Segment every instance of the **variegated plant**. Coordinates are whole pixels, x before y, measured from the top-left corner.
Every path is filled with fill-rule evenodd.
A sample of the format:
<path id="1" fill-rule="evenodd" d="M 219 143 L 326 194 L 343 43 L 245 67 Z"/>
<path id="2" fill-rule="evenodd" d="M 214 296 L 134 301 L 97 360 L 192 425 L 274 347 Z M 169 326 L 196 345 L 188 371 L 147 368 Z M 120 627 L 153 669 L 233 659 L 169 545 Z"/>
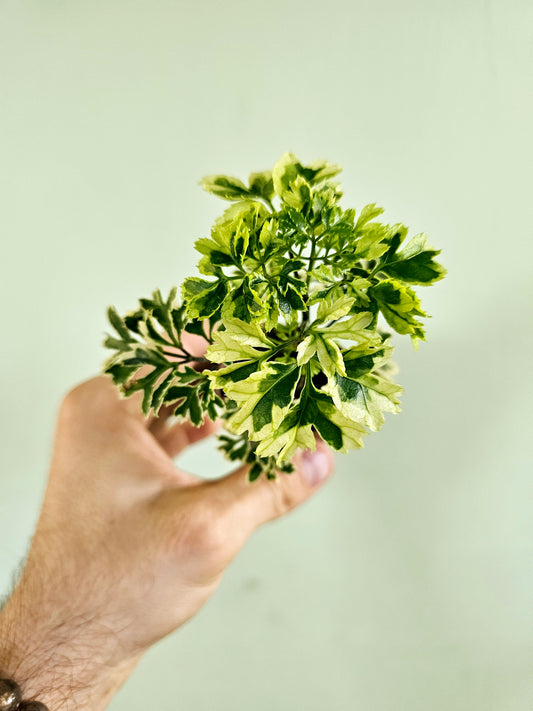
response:
<path id="1" fill-rule="evenodd" d="M 409 335 L 415 344 L 426 336 L 420 318 L 426 316 L 411 285 L 430 285 L 444 277 L 446 271 L 434 258 L 441 252 L 430 247 L 423 232 L 407 240 L 408 228 L 402 224 L 388 225 L 375 220 L 384 210 L 371 203 L 359 212 L 339 206 L 342 191 L 332 179 L 342 168 L 321 160 L 304 166 L 295 155 L 286 152 L 270 171 L 250 174 L 248 186 L 233 176 L 211 175 L 199 182 L 204 189 L 232 203 L 211 228 L 211 236 L 195 242 L 200 255 L 199 272 L 206 278 L 192 277 L 183 282 L 181 303 L 174 287 L 166 300 L 157 289 L 150 298 L 140 299 L 138 308 L 121 318 L 112 306 L 107 315 L 117 334 L 106 338 L 104 345 L 115 352 L 102 365 L 124 397 L 142 389 L 144 413 L 158 413 L 161 407 L 171 405 L 173 414 L 199 425 L 207 418 L 223 420 L 225 431 L 219 436 L 220 447 L 230 459 L 250 463 L 249 480 L 293 470 L 290 460 L 297 449 L 314 448 L 316 434 L 339 452 L 362 446 L 364 434 L 381 428 L 385 412 L 398 413 L 401 388 L 390 379 L 394 371 L 390 335 L 381 329 L 381 321 L 400 334 Z M 190 353 L 182 340 L 185 332 L 203 336 L 207 345 L 204 355 Z M 142 366 L 150 366 L 148 374 L 137 374 Z"/>

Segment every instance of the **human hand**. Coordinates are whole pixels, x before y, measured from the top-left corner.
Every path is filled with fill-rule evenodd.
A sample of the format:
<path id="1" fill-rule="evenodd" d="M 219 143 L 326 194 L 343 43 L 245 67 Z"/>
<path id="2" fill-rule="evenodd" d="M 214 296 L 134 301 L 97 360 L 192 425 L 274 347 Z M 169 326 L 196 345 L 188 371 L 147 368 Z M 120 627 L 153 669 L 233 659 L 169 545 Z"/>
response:
<path id="1" fill-rule="evenodd" d="M 319 440 L 316 452 L 299 452 L 295 458 L 296 472 L 278 475 L 276 480 L 247 481 L 247 468 L 243 466 L 222 479 L 205 481 L 179 470 L 172 459 L 192 443 L 211 434 L 217 426 L 209 422 L 197 429 L 188 423 L 172 424 L 168 406 L 158 418 L 142 416 L 139 392 L 124 400 L 106 375 L 82 382 L 65 396 L 58 411 L 49 477 L 41 512 L 21 580 L 0 616 L 0 675 L 17 679 L 25 698 L 37 698 L 53 709 L 103 709 L 151 645 L 188 621 L 216 590 L 226 568 L 255 529 L 287 513 L 310 497 L 333 472 L 332 452 Z"/>

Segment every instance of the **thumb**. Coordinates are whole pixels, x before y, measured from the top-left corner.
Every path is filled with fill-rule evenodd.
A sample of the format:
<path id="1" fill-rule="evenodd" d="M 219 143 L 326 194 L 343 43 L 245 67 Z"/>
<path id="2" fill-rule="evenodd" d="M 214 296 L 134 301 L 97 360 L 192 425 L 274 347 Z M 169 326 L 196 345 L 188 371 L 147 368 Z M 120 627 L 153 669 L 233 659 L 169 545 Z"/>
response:
<path id="1" fill-rule="evenodd" d="M 213 482 L 222 498 L 230 509 L 231 520 L 249 535 L 254 530 L 265 523 L 281 517 L 308 499 L 321 487 L 334 471 L 334 457 L 328 446 L 321 440 L 317 440 L 316 450 L 299 451 L 292 460 L 296 470 L 292 474 L 278 473 L 275 480 L 263 478 L 253 482 L 248 481 L 248 466 L 240 468 L 226 477 Z"/>

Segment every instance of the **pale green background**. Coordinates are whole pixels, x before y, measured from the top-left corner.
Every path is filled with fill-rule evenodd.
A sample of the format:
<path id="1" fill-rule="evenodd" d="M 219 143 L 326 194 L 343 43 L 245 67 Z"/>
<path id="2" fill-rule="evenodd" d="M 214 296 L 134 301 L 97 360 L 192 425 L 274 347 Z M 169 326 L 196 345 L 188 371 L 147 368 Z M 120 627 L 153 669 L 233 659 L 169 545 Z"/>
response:
<path id="1" fill-rule="evenodd" d="M 269 168 L 288 149 L 307 162 L 321 157 L 341 164 L 345 207 L 376 201 L 386 208 L 385 218 L 428 232 L 450 273 L 447 280 L 421 294 L 429 313 L 428 341 L 416 354 L 408 344 L 399 344 L 400 380 L 405 387 L 404 410 L 358 452 L 338 459 L 338 473 L 315 498 L 286 518 L 257 531 L 228 571 L 217 594 L 191 623 L 152 650 L 112 704 L 111 709 L 305 711 L 527 711 L 533 702 L 531 535 L 531 267 L 533 256 L 532 144 L 533 16 L 527 0 L 353 1 L 252 2 L 2 0 L 0 7 L 0 186 L 2 347 L 0 565 L 2 591 L 27 548 L 45 482 L 56 408 L 65 391 L 97 371 L 106 353 L 101 346 L 110 302 L 125 311 L 158 286 L 165 290 L 195 271 L 194 239 L 205 235 L 224 205 L 196 185 L 203 175 L 223 171 L 245 178 L 250 171 Z M 210 449 L 190 465 L 207 469 Z"/>

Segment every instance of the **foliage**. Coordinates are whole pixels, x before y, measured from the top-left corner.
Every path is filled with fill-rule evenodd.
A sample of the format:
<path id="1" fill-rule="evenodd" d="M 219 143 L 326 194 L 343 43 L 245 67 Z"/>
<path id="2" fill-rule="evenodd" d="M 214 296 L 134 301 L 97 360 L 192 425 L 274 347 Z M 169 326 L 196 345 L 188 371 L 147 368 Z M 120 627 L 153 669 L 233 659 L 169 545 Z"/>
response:
<path id="1" fill-rule="evenodd" d="M 199 181 L 205 190 L 232 203 L 214 223 L 209 236 L 199 239 L 195 245 L 201 256 L 198 275 L 184 280 L 181 303 L 174 287 L 166 300 L 157 289 L 150 299 L 140 299 L 138 308 L 122 317 L 110 306 L 107 316 L 117 335 L 107 335 L 104 345 L 115 352 L 102 365 L 124 396 L 143 390 L 142 412 L 158 414 L 161 407 L 171 405 L 173 414 L 198 426 L 206 419 L 222 418 L 226 431 L 219 437 L 221 450 L 231 459 L 248 463 L 250 480 L 293 470 L 290 461 L 297 449 L 314 448 L 317 434 L 338 452 L 363 445 L 363 435 L 382 428 L 385 412 L 398 413 L 401 388 L 390 379 L 394 370 L 390 334 L 382 330 L 382 322 L 401 335 L 409 335 L 415 347 L 426 336 L 421 318 L 427 317 L 412 286 L 428 286 L 444 278 L 445 270 L 435 259 L 440 252 L 429 245 L 424 232 L 407 239 L 408 228 L 400 223 L 389 225 L 376 220 L 384 211 L 375 204 L 367 205 L 359 212 L 341 207 L 339 183 L 331 180 L 342 169 L 321 159 L 305 166 L 292 153 L 285 153 L 271 171 L 250 174 L 247 185 L 232 176 L 210 175 Z M 190 354 L 183 339 L 186 332 L 203 336 L 206 344 L 205 354 Z M 148 374 L 136 375 L 143 365 L 151 368 Z"/>

